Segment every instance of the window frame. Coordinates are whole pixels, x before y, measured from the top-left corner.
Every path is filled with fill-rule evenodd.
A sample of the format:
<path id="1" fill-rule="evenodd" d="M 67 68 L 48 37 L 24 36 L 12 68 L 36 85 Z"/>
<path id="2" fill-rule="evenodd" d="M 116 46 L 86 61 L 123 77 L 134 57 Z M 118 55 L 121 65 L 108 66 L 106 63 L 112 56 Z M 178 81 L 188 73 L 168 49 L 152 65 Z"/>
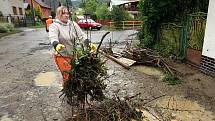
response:
<path id="1" fill-rule="evenodd" d="M 14 15 L 18 15 L 17 11 L 17 7 L 16 6 L 12 6 L 13 13 Z"/>

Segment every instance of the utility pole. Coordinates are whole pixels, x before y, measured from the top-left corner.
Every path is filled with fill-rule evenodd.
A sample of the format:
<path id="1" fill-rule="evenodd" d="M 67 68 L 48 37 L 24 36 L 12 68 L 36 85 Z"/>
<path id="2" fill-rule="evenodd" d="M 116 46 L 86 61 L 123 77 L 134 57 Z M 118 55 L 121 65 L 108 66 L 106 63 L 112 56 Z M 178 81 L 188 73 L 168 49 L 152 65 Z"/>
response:
<path id="1" fill-rule="evenodd" d="M 70 14 L 70 12 L 68 0 L 66 0 L 67 8 Z"/>
<path id="2" fill-rule="evenodd" d="M 50 2 L 50 10 L 51 8 L 50 14 L 52 17 L 52 0 L 48 1 Z"/>
<path id="3" fill-rule="evenodd" d="M 50 7 L 52 10 L 52 0 L 48 1 L 50 2 Z"/>
<path id="4" fill-rule="evenodd" d="M 35 18 L 35 14 L 34 10 L 33 1 L 31 0 L 31 5 L 33 18 L 33 22 L 34 26 L 36 25 Z"/>
<path id="5" fill-rule="evenodd" d="M 56 2 L 55 1 L 53 1 L 54 13 L 55 13 L 56 7 L 55 5 Z M 58 2 L 58 1 L 57 2 Z"/>
<path id="6" fill-rule="evenodd" d="M 69 3 L 68 0 L 66 0 L 66 4 L 70 17 L 72 17 L 71 14 L 72 16 L 70 9 Z"/>

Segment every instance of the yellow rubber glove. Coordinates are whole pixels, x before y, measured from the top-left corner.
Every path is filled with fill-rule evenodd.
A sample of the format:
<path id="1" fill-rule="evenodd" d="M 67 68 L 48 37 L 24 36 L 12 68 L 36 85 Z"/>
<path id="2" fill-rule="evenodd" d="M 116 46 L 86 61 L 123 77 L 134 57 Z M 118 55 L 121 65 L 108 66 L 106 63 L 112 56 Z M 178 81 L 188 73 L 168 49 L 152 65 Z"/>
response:
<path id="1" fill-rule="evenodd" d="M 90 43 L 90 52 L 92 53 L 96 53 L 97 49 L 96 45 L 92 43 Z"/>
<path id="2" fill-rule="evenodd" d="M 62 44 L 58 44 L 56 47 L 56 51 L 59 52 L 65 48 L 66 47 Z"/>

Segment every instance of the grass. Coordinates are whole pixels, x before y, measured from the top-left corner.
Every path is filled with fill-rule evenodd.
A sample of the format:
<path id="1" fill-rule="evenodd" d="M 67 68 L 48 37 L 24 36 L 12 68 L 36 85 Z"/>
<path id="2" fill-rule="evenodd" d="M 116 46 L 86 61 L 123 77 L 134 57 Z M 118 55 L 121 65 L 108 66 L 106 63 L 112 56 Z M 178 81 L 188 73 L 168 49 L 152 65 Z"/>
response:
<path id="1" fill-rule="evenodd" d="M 170 75 L 172 74 L 166 73 L 164 78 L 163 81 L 168 83 L 168 85 L 175 85 L 183 83 L 182 82 L 182 80 L 181 80 L 175 76 Z"/>
<path id="2" fill-rule="evenodd" d="M 6 36 L 17 33 L 21 32 L 23 31 L 19 30 L 16 29 L 10 32 L 4 33 L 0 33 L 0 38 L 4 37 L 5 36 Z"/>

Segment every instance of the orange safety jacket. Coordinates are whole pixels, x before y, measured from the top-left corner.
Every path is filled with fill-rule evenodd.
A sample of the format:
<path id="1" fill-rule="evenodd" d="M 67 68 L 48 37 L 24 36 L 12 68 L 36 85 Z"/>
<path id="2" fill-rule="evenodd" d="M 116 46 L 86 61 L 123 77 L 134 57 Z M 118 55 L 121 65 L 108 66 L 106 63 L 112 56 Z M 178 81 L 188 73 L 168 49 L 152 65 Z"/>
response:
<path id="1" fill-rule="evenodd" d="M 49 26 L 53 23 L 53 19 L 50 19 L 50 18 L 46 20 L 46 31 L 49 32 Z"/>

